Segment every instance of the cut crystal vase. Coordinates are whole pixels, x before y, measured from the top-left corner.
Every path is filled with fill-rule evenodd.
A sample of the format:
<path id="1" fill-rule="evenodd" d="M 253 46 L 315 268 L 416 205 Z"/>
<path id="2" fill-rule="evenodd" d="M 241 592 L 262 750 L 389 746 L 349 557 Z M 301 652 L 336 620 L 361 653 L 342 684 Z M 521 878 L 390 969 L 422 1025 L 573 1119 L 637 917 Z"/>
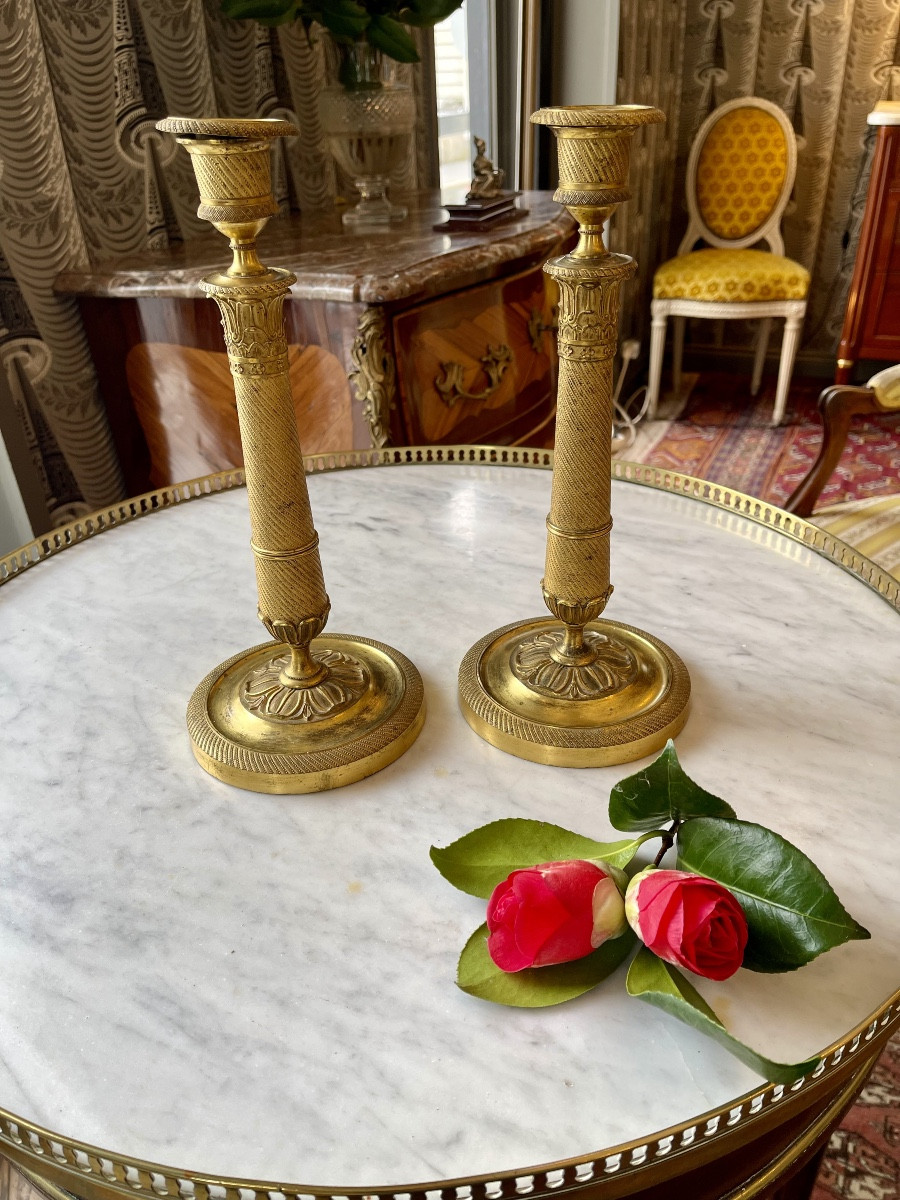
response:
<path id="1" fill-rule="evenodd" d="M 404 219 L 408 213 L 405 207 L 391 203 L 387 196 L 391 174 L 404 161 L 415 122 L 415 104 L 411 87 L 396 80 L 396 63 L 363 40 L 344 45 L 324 36 L 327 83 L 319 97 L 320 119 L 332 153 L 338 165 L 352 181 L 360 196 L 359 203 L 343 212 L 343 223 L 349 226 L 382 226 Z"/>

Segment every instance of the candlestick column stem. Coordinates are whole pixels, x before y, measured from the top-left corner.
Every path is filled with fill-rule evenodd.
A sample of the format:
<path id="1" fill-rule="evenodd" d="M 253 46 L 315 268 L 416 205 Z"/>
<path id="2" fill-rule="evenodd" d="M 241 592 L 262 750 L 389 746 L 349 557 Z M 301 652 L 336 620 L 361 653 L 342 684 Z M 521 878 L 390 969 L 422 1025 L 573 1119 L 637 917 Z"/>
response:
<path id="1" fill-rule="evenodd" d="M 629 761 L 658 749 L 685 724 L 690 687 L 688 674 L 679 657 L 655 637 L 616 621 L 598 620 L 610 597 L 612 375 L 621 284 L 635 273 L 636 265 L 630 257 L 607 251 L 602 228 L 618 204 L 626 198 L 630 144 L 636 128 L 665 119 L 659 110 L 640 106 L 586 106 L 539 110 L 531 120 L 551 127 L 557 139 L 560 184 L 555 196 L 579 222 L 579 242 L 573 251 L 544 266 L 559 288 L 558 354 L 559 372 L 555 456 L 542 591 L 547 606 L 560 625 L 541 618 L 511 625 L 486 636 L 469 651 L 460 668 L 460 705 L 469 724 L 487 741 L 519 756 L 554 765 L 587 766 Z"/>
<path id="2" fill-rule="evenodd" d="M 222 780 L 261 792 L 304 792 L 325 790 L 361 779 L 398 758 L 417 736 L 424 718 L 423 688 L 417 669 L 400 652 L 370 639 L 323 633 L 331 608 L 323 577 L 291 390 L 283 308 L 295 275 L 259 262 L 255 239 L 277 208 L 271 193 L 269 150 L 272 138 L 298 132 L 282 121 L 167 118 L 157 128 L 174 133 L 190 154 L 200 188 L 199 214 L 229 238 L 233 259 L 227 270 L 207 276 L 199 286 L 218 304 L 234 386 L 246 476 L 260 619 L 274 641 L 236 656 L 211 672 L 195 691 L 188 708 L 188 726 L 195 755 L 205 769 Z"/>

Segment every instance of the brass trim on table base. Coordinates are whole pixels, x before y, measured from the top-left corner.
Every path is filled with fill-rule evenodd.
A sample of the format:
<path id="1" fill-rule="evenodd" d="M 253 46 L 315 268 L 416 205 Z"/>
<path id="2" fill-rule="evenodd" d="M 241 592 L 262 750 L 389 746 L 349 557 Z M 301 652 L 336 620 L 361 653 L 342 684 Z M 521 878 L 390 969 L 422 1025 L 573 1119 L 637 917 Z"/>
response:
<path id="1" fill-rule="evenodd" d="M 880 1051 L 864 1061 L 820 1114 L 776 1156 L 775 1160 L 742 1184 L 723 1195 L 719 1200 L 752 1200 L 777 1183 L 794 1166 L 814 1149 L 816 1145 L 841 1118 L 862 1088 L 869 1073 L 876 1064 Z"/>
<path id="2" fill-rule="evenodd" d="M 900 1031 L 900 990 L 861 1023 L 822 1052 L 822 1066 L 793 1085 L 766 1083 L 705 1113 L 633 1141 L 591 1151 L 577 1157 L 466 1178 L 377 1186 L 331 1188 L 319 1185 L 215 1175 L 133 1157 L 66 1136 L 0 1107 L 0 1151 L 55 1195 L 59 1187 L 84 1200 L 118 1200 L 137 1196 L 149 1200 L 272 1200 L 273 1195 L 292 1200 L 425 1200 L 439 1192 L 443 1200 L 488 1200 L 519 1196 L 532 1200 L 548 1200 L 559 1192 L 577 1193 L 586 1200 L 611 1200 L 684 1175 L 686 1157 L 699 1163 L 747 1145 L 778 1121 L 811 1106 L 811 1094 L 835 1085 L 843 1101 L 858 1084 L 891 1035 Z M 827 531 L 768 502 L 723 485 L 656 467 L 619 460 L 612 465 L 614 479 L 698 502 L 712 510 L 711 517 L 733 532 L 770 544 L 773 536 L 787 538 L 787 552 L 810 550 L 845 570 L 900 612 L 900 580 Z M 65 551 L 130 522 L 244 486 L 244 471 L 234 469 L 171 485 L 95 511 L 35 539 L 0 559 L 0 586 L 7 585 Z M 310 455 L 303 462 L 308 476 L 347 470 L 410 466 L 475 466 L 548 470 L 554 466 L 553 452 L 542 448 L 474 445 L 400 447 Z M 737 1196 L 751 1197 L 768 1178 L 754 1190 L 738 1191 Z M 829 1101 L 825 1107 L 832 1116 L 839 1106 Z M 751 523 L 749 532 L 731 518 Z"/>
<path id="3" fill-rule="evenodd" d="M 806 1129 L 816 1127 L 820 1117 L 834 1119 L 854 1093 L 891 1035 L 900 1031 L 900 992 L 838 1043 L 823 1051 L 822 1066 L 791 1085 L 765 1084 L 724 1105 L 646 1137 L 578 1157 L 470 1177 L 379 1186 L 330 1188 L 320 1185 L 232 1177 L 173 1167 L 117 1153 L 53 1132 L 0 1108 L 0 1152 L 41 1181 L 64 1188 L 83 1200 L 117 1200 L 138 1195 L 153 1200 L 274 1200 L 430 1200 L 498 1200 L 517 1197 L 529 1200 L 548 1200 L 555 1194 L 576 1193 L 588 1200 L 606 1200 L 635 1195 L 684 1176 L 692 1168 L 771 1136 L 773 1128 L 814 1107 L 813 1095 L 824 1092 L 828 1098 Z M 749 1180 L 733 1197 L 753 1197 L 772 1179 Z M 792 1159 L 786 1154 L 778 1156 L 778 1166 L 786 1170 Z M 797 1138 L 791 1144 L 801 1153 Z"/>
<path id="4" fill-rule="evenodd" d="M 271 191 L 269 147 L 274 138 L 298 133 L 285 121 L 167 118 L 157 128 L 174 134 L 189 153 L 201 192 L 199 213 L 228 238 L 234 259 L 226 271 L 205 277 L 200 288 L 218 304 L 235 392 L 245 467 L 261 621 L 275 643 L 245 651 L 217 667 L 197 688 L 188 705 L 188 728 L 197 762 L 215 778 L 252 791 L 286 794 L 324 791 L 355 782 L 387 766 L 408 749 L 424 722 L 424 693 L 418 672 L 405 656 L 383 644 L 345 635 L 321 637 L 330 611 L 310 505 L 290 383 L 283 303 L 297 277 L 285 270 L 265 267 L 258 258 L 255 240 L 277 207 Z"/>
<path id="5" fill-rule="evenodd" d="M 541 109 L 530 120 L 550 127 L 557 139 L 560 184 L 553 198 L 567 207 L 579 224 L 579 242 L 572 252 L 548 262 L 543 269 L 559 287 L 557 335 L 559 366 L 555 461 L 542 593 L 553 618 L 534 619 L 490 633 L 466 654 L 459 671 L 459 705 L 473 731 L 499 749 L 531 761 L 557 766 L 586 767 L 625 763 L 655 753 L 682 729 L 688 714 L 690 679 L 684 663 L 669 647 L 651 635 L 614 621 L 597 622 L 614 589 L 610 583 L 612 364 L 616 350 L 619 289 L 635 272 L 634 259 L 606 250 L 602 226 L 626 197 L 631 139 L 638 128 L 665 120 L 662 112 L 649 106 L 625 105 Z"/>

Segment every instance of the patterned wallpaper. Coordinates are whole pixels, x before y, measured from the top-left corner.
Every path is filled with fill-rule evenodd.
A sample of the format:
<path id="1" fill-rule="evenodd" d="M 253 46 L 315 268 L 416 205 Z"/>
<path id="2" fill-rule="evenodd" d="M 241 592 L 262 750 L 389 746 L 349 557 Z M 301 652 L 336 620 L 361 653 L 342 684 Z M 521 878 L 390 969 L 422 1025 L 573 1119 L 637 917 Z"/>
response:
<path id="1" fill-rule="evenodd" d="M 635 134 L 629 175 L 632 197 L 617 209 L 612 221 L 609 244 L 613 250 L 633 255 L 638 261 L 638 276 L 623 288 L 620 337 L 638 337 L 647 351 L 653 270 L 668 256 L 671 215 L 684 198 L 676 190 L 676 159 L 678 147 L 678 115 L 681 105 L 683 52 L 686 10 L 685 0 L 621 0 L 620 12 L 618 102 L 648 104 L 660 108 L 668 117 L 665 124 L 646 127 Z"/>
<path id="2" fill-rule="evenodd" d="M 0 424 L 14 419 L 23 430 L 46 503 L 43 529 L 122 496 L 122 481 L 77 309 L 73 301 L 52 294 L 53 279 L 64 269 L 166 245 L 206 227 L 196 218 L 197 192 L 188 158 L 170 137 L 156 132 L 154 122 L 162 115 L 283 116 L 299 124 L 302 137 L 278 142 L 274 174 L 275 193 L 284 208 L 313 209 L 330 205 L 344 181 L 337 178 L 318 120 L 317 97 L 323 74 L 320 46 L 312 48 L 297 24 L 270 29 L 221 17 L 218 0 L 0 0 L 0 364 L 10 388 L 0 390 L 0 401 L 14 408 L 0 415 Z M 421 115 L 416 140 L 394 183 L 403 189 L 427 184 L 434 157 L 421 68 L 401 67 L 416 89 Z"/>
<path id="3" fill-rule="evenodd" d="M 664 185 L 641 182 L 640 203 L 660 188 L 661 206 L 646 213 L 662 212 L 662 220 L 653 226 L 640 215 L 627 235 L 618 229 L 619 246 L 640 259 L 640 292 L 622 330 L 644 336 L 649 317 L 649 284 L 658 263 L 674 254 L 687 225 L 684 182 L 688 153 L 699 124 L 719 103 L 751 94 L 771 100 L 789 113 L 798 141 L 798 177 L 783 225 L 787 253 L 812 271 L 812 281 L 802 349 L 833 360 L 841 328 L 864 203 L 874 137 L 864 118 L 878 99 L 900 99 L 899 0 L 622 0 L 619 99 L 658 103 L 668 113 L 665 150 L 657 149 L 651 169 L 654 177 L 671 171 L 671 198 L 666 202 Z M 714 322 L 697 322 L 693 331 L 694 345 L 712 341 Z M 674 79 L 648 75 L 657 61 L 668 58 Z M 729 327 L 728 342 L 743 335 Z"/>

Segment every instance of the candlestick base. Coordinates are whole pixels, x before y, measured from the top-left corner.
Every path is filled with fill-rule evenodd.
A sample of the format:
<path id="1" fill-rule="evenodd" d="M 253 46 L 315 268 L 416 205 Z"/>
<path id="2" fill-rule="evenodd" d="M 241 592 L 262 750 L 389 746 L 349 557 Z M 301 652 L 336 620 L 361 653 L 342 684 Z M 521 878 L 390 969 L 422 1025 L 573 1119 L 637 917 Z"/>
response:
<path id="1" fill-rule="evenodd" d="M 470 649 L 461 663 L 459 674 L 459 704 L 466 721 L 479 736 L 500 749 L 530 761 L 556 766 L 585 767 L 620 764 L 653 754 L 681 730 L 688 716 L 690 677 L 682 660 L 658 638 L 633 627 L 606 619 L 590 622 L 585 628 L 587 652 L 568 657 L 563 646 L 565 625 L 551 618 L 541 617 L 523 622 L 517 622 L 489 633 Z"/>
<path id="2" fill-rule="evenodd" d="M 309 644 L 313 657 L 323 664 L 322 676 L 307 687 L 292 686 L 290 675 L 291 647 L 270 641 L 230 658 L 210 672 L 194 691 L 187 710 L 187 725 L 196 759 L 207 772 L 226 783 L 257 792 L 291 794 L 324 791 L 350 784 L 381 770 L 403 754 L 418 736 L 425 718 L 424 691 L 420 675 L 412 663 L 396 649 L 367 638 L 324 633 Z"/>

